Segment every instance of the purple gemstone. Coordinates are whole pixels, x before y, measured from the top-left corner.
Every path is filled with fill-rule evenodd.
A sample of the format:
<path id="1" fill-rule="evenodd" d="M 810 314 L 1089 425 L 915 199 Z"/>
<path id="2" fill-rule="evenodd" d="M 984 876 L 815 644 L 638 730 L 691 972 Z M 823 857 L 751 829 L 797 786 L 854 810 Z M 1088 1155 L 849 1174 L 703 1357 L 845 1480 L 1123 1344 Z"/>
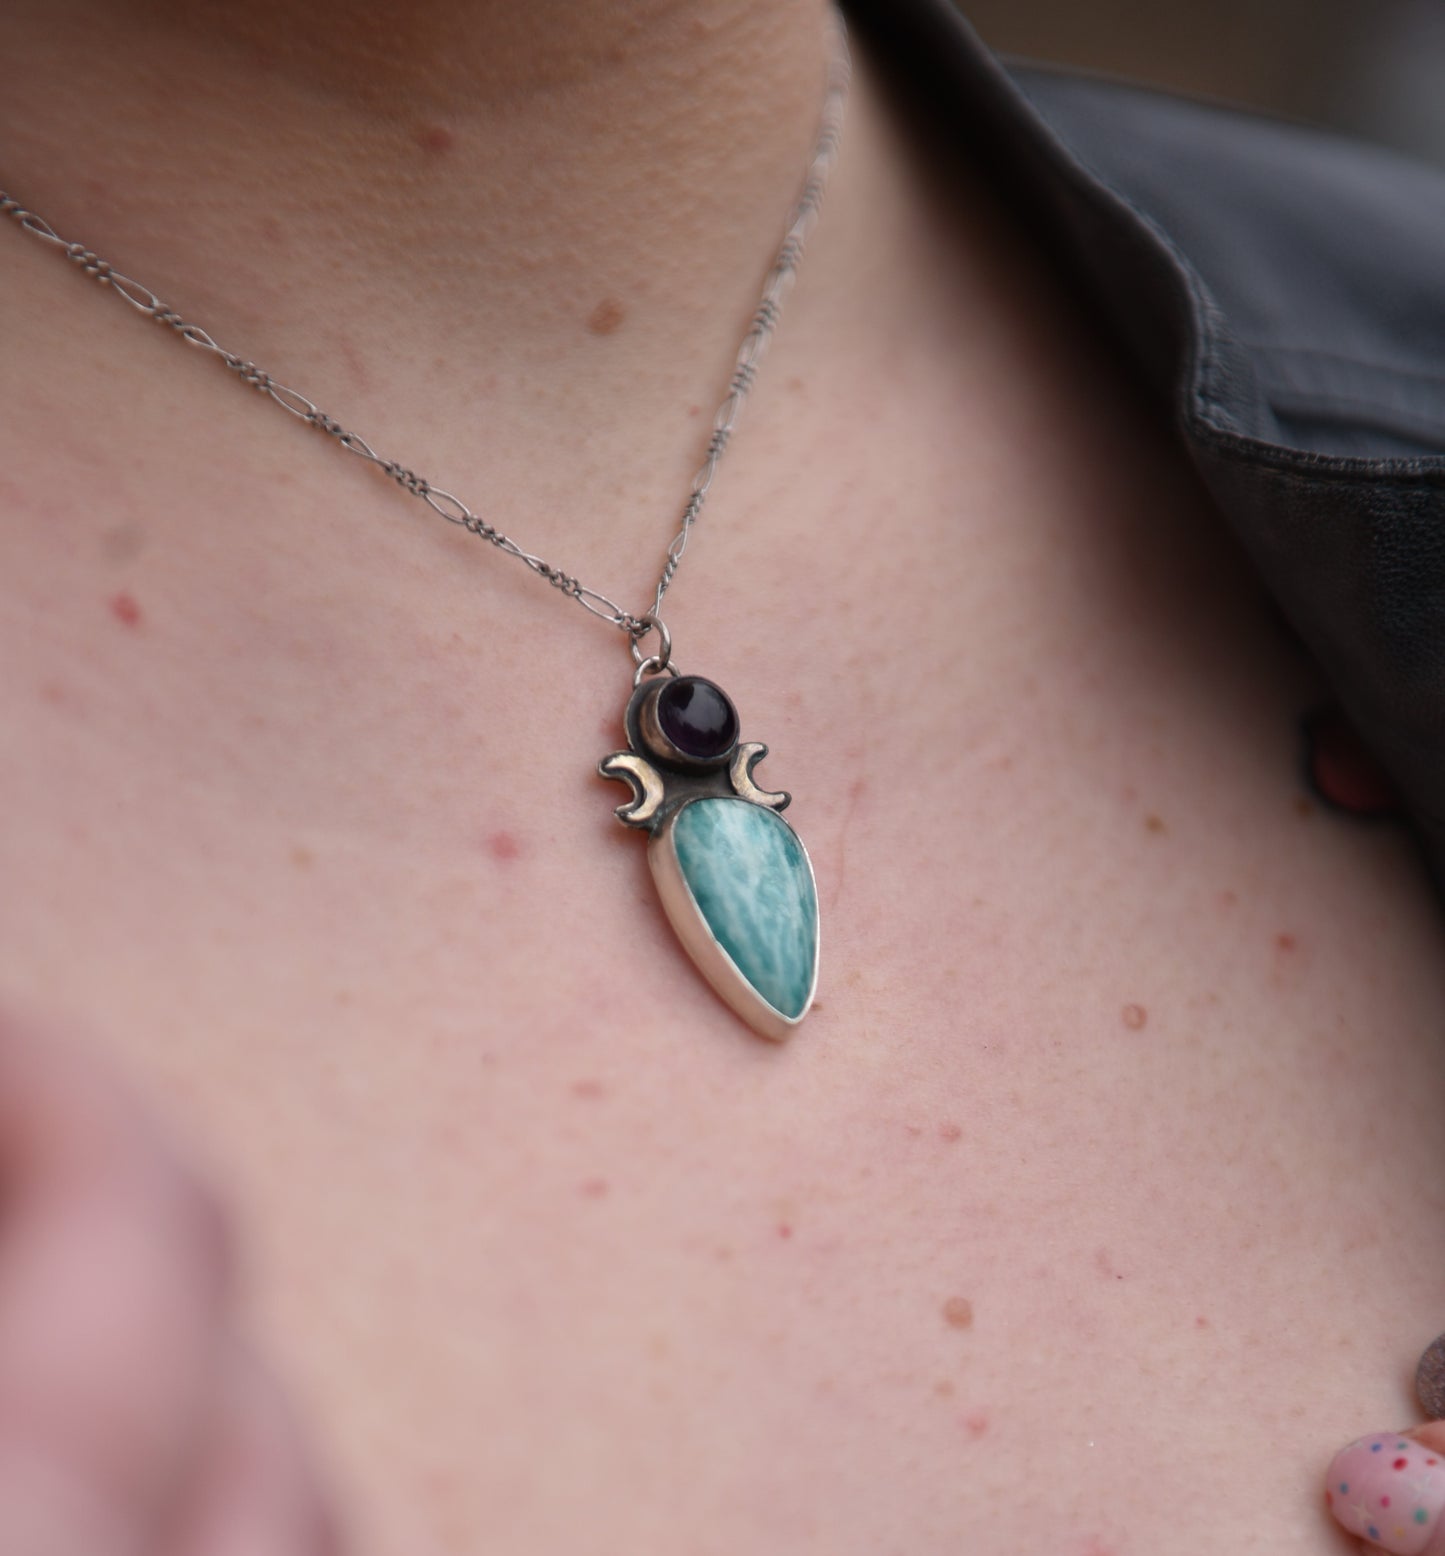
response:
<path id="1" fill-rule="evenodd" d="M 716 685 L 700 677 L 691 676 L 672 679 L 660 692 L 657 703 L 657 716 L 662 732 L 683 755 L 699 760 L 715 759 L 727 753 L 736 742 L 739 728 L 737 714 L 729 699 Z"/>

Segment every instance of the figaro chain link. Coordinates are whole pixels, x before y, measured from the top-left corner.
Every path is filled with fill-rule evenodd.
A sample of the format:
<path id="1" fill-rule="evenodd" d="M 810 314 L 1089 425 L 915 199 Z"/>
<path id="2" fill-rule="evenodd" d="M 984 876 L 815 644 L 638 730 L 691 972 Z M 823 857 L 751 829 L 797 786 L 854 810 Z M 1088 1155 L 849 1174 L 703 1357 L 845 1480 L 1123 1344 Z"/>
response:
<path id="1" fill-rule="evenodd" d="M 9 216 L 34 237 L 61 250 L 66 258 L 141 313 L 175 331 L 186 343 L 216 355 L 226 368 L 299 420 L 335 439 L 343 449 L 368 461 L 442 517 L 514 557 L 594 615 L 627 633 L 634 645 L 658 624 L 662 602 L 682 560 L 692 528 L 700 513 L 791 286 L 836 159 L 851 73 L 845 22 L 834 8 L 830 18 L 832 44 L 819 134 L 804 182 L 734 363 L 726 395 L 716 413 L 704 460 L 697 472 L 649 608 L 636 615 L 553 564 L 529 552 L 453 495 L 399 463 L 378 453 L 366 439 L 344 427 L 303 393 L 279 382 L 254 363 L 221 346 L 205 329 L 186 320 L 148 289 L 81 244 L 65 240 L 45 220 L 0 188 L 0 215 Z"/>

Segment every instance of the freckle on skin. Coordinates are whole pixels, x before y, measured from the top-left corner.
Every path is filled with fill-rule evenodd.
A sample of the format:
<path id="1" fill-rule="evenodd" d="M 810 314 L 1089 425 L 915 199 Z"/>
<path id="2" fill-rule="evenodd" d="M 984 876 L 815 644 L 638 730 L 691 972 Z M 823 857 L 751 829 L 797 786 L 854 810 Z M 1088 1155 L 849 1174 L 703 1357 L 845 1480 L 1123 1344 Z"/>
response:
<path id="1" fill-rule="evenodd" d="M 492 857 L 500 861 L 512 861 L 520 857 L 521 848 L 516 838 L 507 831 L 498 831 L 489 835 L 486 841 L 487 848 Z"/>
<path id="2" fill-rule="evenodd" d="M 606 1094 L 605 1088 L 600 1081 L 589 1078 L 575 1081 L 571 1087 L 572 1094 L 582 1100 L 597 1100 L 603 1098 Z"/>
<path id="3" fill-rule="evenodd" d="M 1158 835 L 1167 833 L 1167 827 L 1163 819 L 1156 814 L 1151 814 L 1145 818 L 1144 826 L 1148 832 Z"/>
<path id="4" fill-rule="evenodd" d="M 1301 795 L 1294 799 L 1294 808 L 1297 814 L 1304 818 L 1310 817 L 1313 813 L 1315 808 L 1313 803 L 1307 796 Z"/>
<path id="5" fill-rule="evenodd" d="M 626 317 L 624 307 L 617 299 L 608 297 L 597 304 L 587 320 L 587 327 L 590 332 L 599 335 L 610 335 L 620 327 Z"/>
<path id="6" fill-rule="evenodd" d="M 939 1133 L 941 1139 L 948 1143 L 953 1143 L 961 1139 L 962 1133 L 961 1127 L 954 1123 L 945 1123 L 940 1126 Z"/>
<path id="7" fill-rule="evenodd" d="M 302 845 L 298 844 L 292 847 L 290 855 L 291 864 L 298 870 L 308 870 L 314 861 L 314 855 L 309 849 Z"/>
<path id="8" fill-rule="evenodd" d="M 142 610 L 132 595 L 127 592 L 119 592 L 110 599 L 110 609 L 115 618 L 124 625 L 131 628 L 137 628 L 142 620 Z"/>
<path id="9" fill-rule="evenodd" d="M 937 1396 L 945 1398 L 952 1397 L 955 1391 L 955 1385 L 949 1380 L 945 1379 L 937 1382 L 934 1387 L 934 1392 Z"/>
<path id="10" fill-rule="evenodd" d="M 1131 1003 L 1124 1006 L 1121 1013 L 1123 1024 L 1131 1030 L 1140 1030 L 1147 1024 L 1147 1012 L 1146 1008 L 1138 1004 Z"/>
<path id="11" fill-rule="evenodd" d="M 1295 936 L 1288 932 L 1280 932 L 1275 938 L 1275 944 L 1278 950 L 1288 953 L 1297 949 L 1297 941 Z"/>
<path id="12" fill-rule="evenodd" d="M 606 1196 L 609 1191 L 609 1185 L 605 1179 L 597 1177 L 584 1180 L 580 1186 L 580 1193 L 587 1198 L 598 1199 Z"/>
<path id="13" fill-rule="evenodd" d="M 455 134 L 443 125 L 422 125 L 416 133 L 416 142 L 426 153 L 441 154 L 452 150 L 455 145 Z"/>
<path id="14" fill-rule="evenodd" d="M 1238 903 L 1238 894 L 1232 890 L 1225 890 L 1219 894 L 1218 900 L 1220 907 L 1227 910 L 1235 907 Z"/>
<path id="15" fill-rule="evenodd" d="M 980 1412 L 969 1415 L 964 1419 L 964 1424 L 970 1435 L 976 1439 L 980 1438 L 988 1432 L 989 1422 L 986 1414 Z"/>
<path id="16" fill-rule="evenodd" d="M 973 1321 L 973 1309 L 970 1301 L 960 1295 L 948 1298 L 942 1306 L 942 1314 L 946 1323 L 951 1327 L 959 1329 L 971 1328 Z"/>
<path id="17" fill-rule="evenodd" d="M 1197 1315 L 1195 1321 L 1195 1327 L 1198 1329 L 1204 1329 L 1209 1327 L 1208 1321 L 1206 1317 L 1202 1315 Z"/>

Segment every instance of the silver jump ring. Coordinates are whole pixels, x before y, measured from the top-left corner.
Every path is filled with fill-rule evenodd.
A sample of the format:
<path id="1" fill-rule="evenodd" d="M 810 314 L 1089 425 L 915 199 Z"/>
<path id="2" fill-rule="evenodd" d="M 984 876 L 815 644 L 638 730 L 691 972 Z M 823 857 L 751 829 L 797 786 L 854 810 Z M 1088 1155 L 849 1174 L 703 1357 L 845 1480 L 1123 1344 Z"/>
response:
<path id="1" fill-rule="evenodd" d="M 648 676 L 665 673 L 676 679 L 681 675 L 676 667 L 654 655 L 640 660 L 634 674 L 634 690 Z"/>
<path id="2" fill-rule="evenodd" d="M 639 667 L 645 663 L 654 663 L 657 673 L 669 668 L 671 657 L 671 641 L 670 632 L 655 611 L 650 611 L 637 619 L 638 627 L 631 635 L 630 646 L 634 662 Z M 654 654 L 647 656 L 642 653 L 641 642 L 650 630 L 658 633 L 658 647 Z"/>

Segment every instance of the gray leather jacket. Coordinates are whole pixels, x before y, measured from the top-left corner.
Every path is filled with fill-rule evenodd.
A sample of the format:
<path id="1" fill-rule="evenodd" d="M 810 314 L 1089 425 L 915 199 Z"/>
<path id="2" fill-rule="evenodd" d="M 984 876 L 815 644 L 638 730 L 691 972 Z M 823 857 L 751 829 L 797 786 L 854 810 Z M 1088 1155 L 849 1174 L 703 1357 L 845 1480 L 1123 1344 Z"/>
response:
<path id="1" fill-rule="evenodd" d="M 851 25 L 990 177 L 1138 369 L 1286 617 L 1331 681 L 1348 716 L 1393 779 L 1420 831 L 1438 882 L 1445 885 L 1445 173 L 1323 131 L 1088 77 L 1004 64 L 988 52 L 948 0 L 846 0 Z"/>

